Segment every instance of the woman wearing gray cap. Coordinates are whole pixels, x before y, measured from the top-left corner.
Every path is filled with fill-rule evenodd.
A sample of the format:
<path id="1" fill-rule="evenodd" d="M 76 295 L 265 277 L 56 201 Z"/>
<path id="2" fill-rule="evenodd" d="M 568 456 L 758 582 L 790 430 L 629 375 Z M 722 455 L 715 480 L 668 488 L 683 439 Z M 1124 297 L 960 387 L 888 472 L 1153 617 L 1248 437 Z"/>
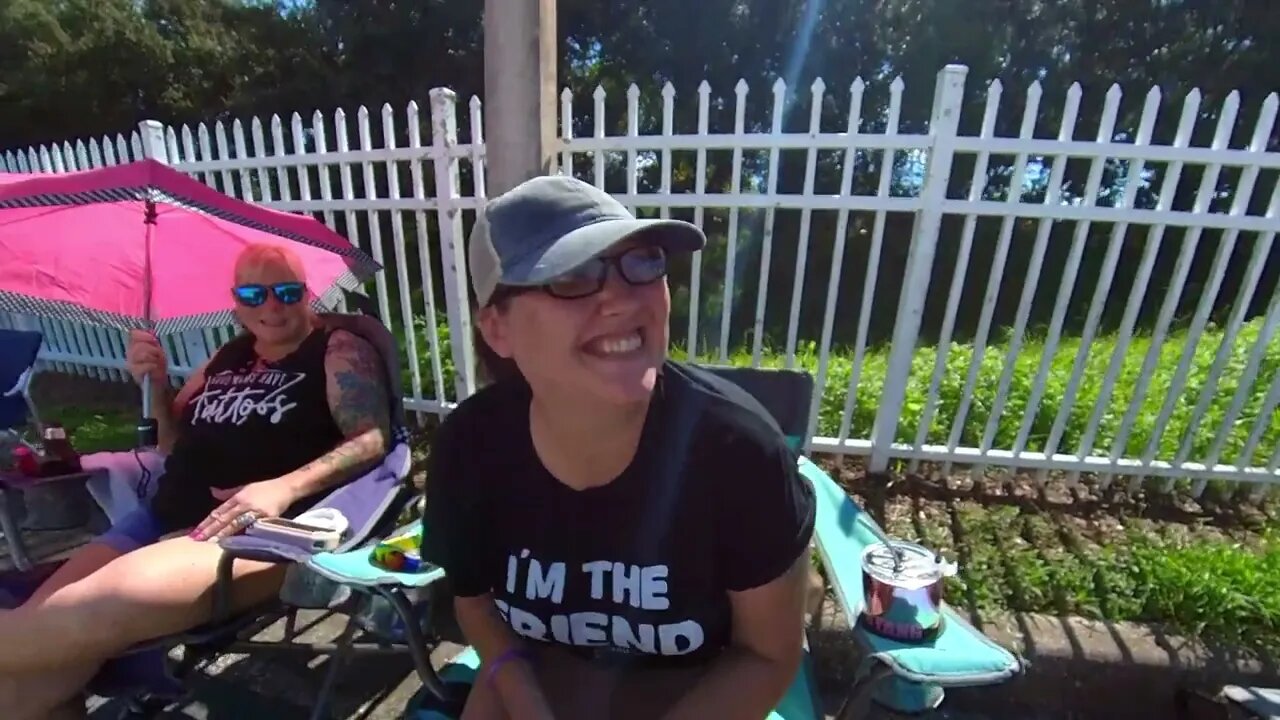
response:
<path id="1" fill-rule="evenodd" d="M 477 352 L 489 385 L 457 406 L 437 431 L 429 461 L 423 554 L 445 568 L 453 586 L 458 624 L 483 661 L 463 718 L 764 718 L 795 677 L 802 652 L 804 581 L 815 511 L 813 493 L 796 471 L 796 458 L 768 413 L 746 392 L 706 371 L 667 359 L 670 294 L 665 280 L 668 255 L 701 249 L 706 239 L 694 225 L 672 220 L 638 220 L 606 193 L 571 177 L 533 178 L 486 205 L 469 243 L 470 272 L 477 299 Z"/>

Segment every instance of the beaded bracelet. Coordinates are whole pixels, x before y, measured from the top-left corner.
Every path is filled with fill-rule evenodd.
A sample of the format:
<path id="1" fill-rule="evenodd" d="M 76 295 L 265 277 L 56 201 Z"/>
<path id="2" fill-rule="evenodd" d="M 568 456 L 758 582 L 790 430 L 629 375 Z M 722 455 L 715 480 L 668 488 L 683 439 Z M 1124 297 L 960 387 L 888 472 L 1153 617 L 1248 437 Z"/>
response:
<path id="1" fill-rule="evenodd" d="M 531 662 L 533 659 L 533 654 L 526 649 L 517 645 L 511 647 L 502 653 L 489 664 L 489 668 L 487 674 L 487 681 L 492 688 L 495 681 L 496 674 L 504 664 L 512 660 L 522 659 Z"/>

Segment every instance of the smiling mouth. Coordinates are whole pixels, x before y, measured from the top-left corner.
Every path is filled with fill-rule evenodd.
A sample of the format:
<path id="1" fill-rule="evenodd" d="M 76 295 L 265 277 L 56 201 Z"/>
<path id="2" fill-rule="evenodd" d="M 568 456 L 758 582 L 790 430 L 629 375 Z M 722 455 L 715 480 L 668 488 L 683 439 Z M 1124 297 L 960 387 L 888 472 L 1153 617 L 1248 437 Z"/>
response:
<path id="1" fill-rule="evenodd" d="M 583 351 L 592 356 L 604 358 L 619 358 L 631 356 L 644 348 L 645 340 L 643 328 L 637 328 L 630 333 L 605 335 L 594 338 L 583 345 Z"/>

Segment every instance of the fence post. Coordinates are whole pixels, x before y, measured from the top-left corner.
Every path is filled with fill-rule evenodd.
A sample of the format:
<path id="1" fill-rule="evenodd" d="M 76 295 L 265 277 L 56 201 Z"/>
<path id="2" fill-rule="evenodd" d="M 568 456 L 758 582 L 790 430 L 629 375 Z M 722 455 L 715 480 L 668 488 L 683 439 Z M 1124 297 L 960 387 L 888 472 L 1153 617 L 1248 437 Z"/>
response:
<path id="1" fill-rule="evenodd" d="M 931 277 L 949 178 L 968 68 L 962 65 L 948 65 L 938 73 L 929 128 L 930 146 L 926 172 L 920 194 L 920 208 L 916 214 L 905 274 L 901 286 L 886 376 L 872 433 L 872 448 L 868 471 L 881 473 L 887 468 L 901 413 Z"/>
<path id="2" fill-rule="evenodd" d="M 459 161 L 455 153 L 457 144 L 456 93 L 449 88 L 432 88 L 429 92 L 432 127 L 432 142 L 435 177 L 435 194 L 439 206 L 440 252 L 451 349 L 455 372 L 455 387 L 459 403 L 475 391 L 471 343 L 471 327 L 466 257 L 461 212 L 458 202 L 460 195 Z"/>
<path id="3" fill-rule="evenodd" d="M 170 164 L 171 160 L 168 156 L 165 138 L 164 125 L 157 120 L 142 120 L 138 125 L 141 144 L 144 158 L 153 159 L 164 164 Z"/>

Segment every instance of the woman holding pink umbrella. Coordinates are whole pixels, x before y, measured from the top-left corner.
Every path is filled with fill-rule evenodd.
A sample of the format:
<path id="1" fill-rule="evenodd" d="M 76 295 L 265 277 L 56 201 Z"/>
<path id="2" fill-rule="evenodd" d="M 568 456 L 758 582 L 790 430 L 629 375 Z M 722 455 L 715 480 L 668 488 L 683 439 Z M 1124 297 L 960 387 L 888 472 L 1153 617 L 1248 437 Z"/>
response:
<path id="1" fill-rule="evenodd" d="M 296 254 L 280 245 L 250 245 L 237 259 L 232 290 L 236 317 L 246 332 L 223 347 L 171 398 L 167 394 L 165 356 L 154 336 L 141 330 L 131 333 L 126 364 L 137 381 L 151 384 L 161 449 L 170 453 L 152 503 L 79 550 L 21 606 L 0 611 L 0 700 L 5 719 L 71 717 L 84 713 L 78 695 L 103 662 L 141 641 L 188 629 L 209 620 L 211 593 L 221 552 L 215 540 L 240 532 L 259 518 L 295 516 L 337 485 L 359 476 L 382 458 L 390 444 L 390 411 L 382 360 L 368 342 L 346 331 L 326 329 L 312 310 L 303 267 Z M 282 580 L 282 566 L 243 561 L 235 563 L 231 607 L 240 610 L 276 595 Z"/>

